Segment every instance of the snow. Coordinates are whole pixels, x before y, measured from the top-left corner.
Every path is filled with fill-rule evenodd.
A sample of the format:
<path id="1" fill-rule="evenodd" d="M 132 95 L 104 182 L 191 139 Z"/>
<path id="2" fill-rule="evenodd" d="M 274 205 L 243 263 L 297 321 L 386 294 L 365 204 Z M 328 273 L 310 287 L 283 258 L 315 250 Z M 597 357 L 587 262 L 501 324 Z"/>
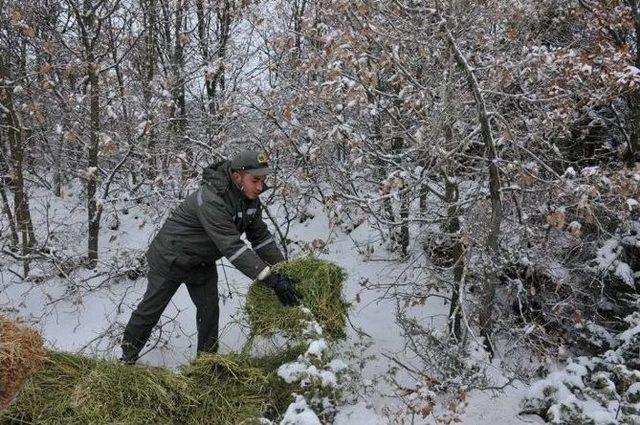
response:
<path id="1" fill-rule="evenodd" d="M 640 324 L 637 325 L 621 333 L 617 336 L 617 338 L 625 343 L 629 344 L 631 343 L 633 338 L 636 337 L 640 337 Z"/>
<path id="2" fill-rule="evenodd" d="M 336 387 L 338 384 L 338 380 L 336 376 L 333 372 L 324 370 L 325 371 L 320 371 L 318 374 L 321 380 L 321 385 L 324 387 Z"/>
<path id="3" fill-rule="evenodd" d="M 303 335 L 306 336 L 311 336 L 316 335 L 321 336 L 323 332 L 323 331 L 319 324 L 315 321 L 307 321 L 305 330 L 303 331 Z M 305 308 L 304 310 L 306 310 L 306 314 L 311 314 L 310 310 Z"/>
<path id="4" fill-rule="evenodd" d="M 369 406 L 363 401 L 362 401 L 352 405 L 346 406 L 339 411 L 334 420 L 334 425 L 386 425 L 389 423 L 388 419 L 378 414 Z"/>
<path id="5" fill-rule="evenodd" d="M 613 238 L 606 241 L 600 249 L 598 249 L 596 261 L 600 270 L 608 270 L 612 265 L 616 259 L 620 251 L 619 242 L 617 239 Z"/>
<path id="6" fill-rule="evenodd" d="M 634 273 L 630 266 L 626 263 L 622 262 L 618 262 L 615 271 L 615 275 L 621 278 L 623 282 L 632 288 L 635 289 Z"/>
<path id="7" fill-rule="evenodd" d="M 615 237 L 605 241 L 602 247 L 597 250 L 596 262 L 599 270 L 604 271 L 611 271 L 624 283 L 634 289 L 635 289 L 635 279 L 634 272 L 628 264 L 620 260 L 620 256 L 623 250 L 623 244 L 635 244 L 635 239 L 627 236 L 623 237 Z"/>
<path id="8" fill-rule="evenodd" d="M 581 230 L 582 226 L 580 222 L 576 221 L 571 221 L 568 226 L 568 230 L 572 232 L 578 232 Z"/>
<path id="9" fill-rule="evenodd" d="M 626 395 L 629 396 L 633 396 L 637 397 L 640 396 L 640 382 L 636 382 L 630 386 L 629 387 L 626 392 Z"/>
<path id="10" fill-rule="evenodd" d="M 294 403 L 290 404 L 285 414 L 283 419 L 280 423 L 280 425 L 322 425 L 316 414 L 308 407 L 307 402 L 304 397 L 297 395 Z"/>
<path id="11" fill-rule="evenodd" d="M 597 174 L 599 171 L 599 167 L 597 166 L 591 166 L 587 167 L 584 167 L 581 171 L 581 175 L 584 177 L 590 177 Z"/>
<path id="12" fill-rule="evenodd" d="M 96 167 L 87 167 L 86 170 L 86 178 L 89 178 L 94 175 L 98 172 L 98 168 Z"/>
<path id="13" fill-rule="evenodd" d="M 333 359 L 327 366 L 329 369 L 335 372 L 339 372 L 342 371 L 348 367 L 348 366 L 343 360 L 339 359 Z"/>
<path id="14" fill-rule="evenodd" d="M 328 346 L 325 340 L 324 339 L 320 339 L 320 340 L 313 341 L 309 346 L 308 350 L 306 351 L 305 355 L 319 357 L 317 358 L 321 357 L 323 352 L 327 350 Z"/>
<path id="15" fill-rule="evenodd" d="M 292 383 L 298 380 L 303 375 L 308 372 L 308 366 L 300 362 L 292 362 L 281 365 L 278 370 L 278 374 L 284 381 L 288 383 Z"/>

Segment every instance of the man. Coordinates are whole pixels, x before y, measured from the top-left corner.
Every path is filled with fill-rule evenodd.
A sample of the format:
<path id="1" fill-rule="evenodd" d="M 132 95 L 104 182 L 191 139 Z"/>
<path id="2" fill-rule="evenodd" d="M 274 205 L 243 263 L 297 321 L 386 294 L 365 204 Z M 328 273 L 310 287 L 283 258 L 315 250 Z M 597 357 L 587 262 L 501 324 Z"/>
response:
<path id="1" fill-rule="evenodd" d="M 196 314 L 198 337 L 197 352 L 216 352 L 218 348 L 218 335 L 219 315 L 216 260 L 224 256 L 238 269 L 251 279 L 263 281 L 273 289 L 284 306 L 296 305 L 298 296 L 291 281 L 287 277 L 270 272 L 270 266 L 285 260 L 262 218 L 261 204 L 258 196 L 265 189 L 265 176 L 271 172 L 266 155 L 252 151 L 244 151 L 229 161 L 220 162 L 204 169 L 200 188 L 189 195 L 170 216 L 152 242 L 146 254 L 149 266 L 147 289 L 142 300 L 132 315 L 125 329 L 122 344 L 122 360 L 128 363 L 135 363 L 152 330 L 181 283 L 186 283 L 189 294 L 196 307 Z M 251 249 L 240 239 L 242 233 L 246 233 Z"/>

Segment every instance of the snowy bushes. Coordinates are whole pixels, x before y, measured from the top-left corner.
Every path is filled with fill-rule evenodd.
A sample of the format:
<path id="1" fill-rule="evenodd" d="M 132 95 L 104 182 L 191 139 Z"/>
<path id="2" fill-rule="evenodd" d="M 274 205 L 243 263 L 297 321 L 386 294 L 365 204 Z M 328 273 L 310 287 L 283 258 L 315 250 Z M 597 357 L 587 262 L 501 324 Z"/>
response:
<path id="1" fill-rule="evenodd" d="M 626 318 L 629 328 L 616 337 L 616 346 L 599 356 L 593 357 L 579 357 L 571 360 L 564 369 L 552 373 L 532 386 L 528 396 L 521 403 L 524 412 L 537 414 L 550 423 L 575 424 L 640 424 L 640 313 L 635 312 Z"/>
<path id="2" fill-rule="evenodd" d="M 304 334 L 307 339 L 308 349 L 294 361 L 281 365 L 278 369 L 278 374 L 286 383 L 296 383 L 299 387 L 300 394 L 295 394 L 295 401 L 289 406 L 282 424 L 297 424 L 301 415 L 311 421 L 302 423 L 318 423 L 321 418 L 323 424 L 329 422 L 335 414 L 335 403 L 341 396 L 341 384 L 348 369 L 346 364 L 340 359 L 331 359 L 329 343 L 323 337 L 323 329 L 313 317 L 310 310 L 303 307 L 299 309 L 307 316 Z M 319 421 L 314 422 L 308 418 Z"/>
<path id="3" fill-rule="evenodd" d="M 516 257 L 517 247 L 500 273 L 503 283 L 501 291 L 501 304 L 505 309 L 510 307 L 512 314 L 504 316 L 504 328 L 508 331 L 509 327 L 514 328 L 513 336 L 517 338 L 524 332 L 528 347 L 543 355 L 554 354 L 561 348 L 568 349 L 570 355 L 597 355 L 613 346 L 611 332 L 618 332 L 627 326 L 623 319 L 638 308 L 639 287 L 636 282 L 640 273 L 640 222 L 628 219 L 613 230 L 608 239 L 600 239 L 594 234 L 576 236 L 556 230 L 549 231 L 556 245 L 523 251 Z"/>
<path id="4" fill-rule="evenodd" d="M 599 310 L 604 313 L 606 319 L 613 325 L 620 324 L 619 318 L 624 317 L 637 309 L 640 292 L 640 286 L 636 282 L 640 276 L 640 221 L 631 221 L 628 228 L 617 232 L 613 237 L 604 242 L 603 246 L 598 249 L 596 258 L 594 262 L 596 270 L 603 275 L 604 284 L 602 294 L 602 302 Z"/>

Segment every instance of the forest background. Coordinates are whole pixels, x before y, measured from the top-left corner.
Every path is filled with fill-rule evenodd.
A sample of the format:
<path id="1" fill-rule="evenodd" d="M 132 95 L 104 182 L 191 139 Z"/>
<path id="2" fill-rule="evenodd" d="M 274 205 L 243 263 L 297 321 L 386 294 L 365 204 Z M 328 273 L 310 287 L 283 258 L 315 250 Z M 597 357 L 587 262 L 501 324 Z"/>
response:
<path id="1" fill-rule="evenodd" d="M 269 223 L 287 256 L 328 254 L 336 234 L 353 243 L 340 252 L 347 270 L 382 263 L 393 273 L 351 280 L 354 305 L 366 297 L 389 308 L 404 355 L 380 353 L 390 361 L 386 375 L 405 374 L 403 384 L 390 377 L 388 385 L 407 413 L 446 422 L 460 416 L 468 391 L 505 391 L 516 382 L 525 383 L 582 358 L 598 364 L 580 375 L 585 395 L 563 414 L 549 408 L 563 398 L 528 396 L 520 407 L 549 421 L 560 414 L 590 417 L 597 408 L 581 406 L 592 398 L 617 421 L 638 414 L 637 346 L 639 333 L 640 217 L 640 13 L 638 0 L 518 1 L 316 0 L 221 1 L 193 0 L 0 0 L 0 263 L 4 296 L 0 312 L 29 316 L 34 324 L 50 319 L 58 303 L 80 304 L 91 293 L 144 286 L 144 248 L 173 206 L 198 185 L 201 169 L 244 148 L 265 149 L 277 170 L 263 199 Z M 115 347 L 125 319 L 114 316 L 78 348 L 104 354 Z M 57 288 L 40 310 L 26 309 L 15 300 L 49 284 Z M 299 230 L 323 215 L 322 231 Z M 154 347 L 160 349 L 172 334 L 159 332 Z M 124 296 L 111 300 L 121 313 Z M 435 302 L 439 313 L 423 318 Z M 498 367 L 500 385 L 488 369 Z M 598 393 L 606 378 L 607 396 Z M 354 328 L 354 337 L 368 334 Z"/>

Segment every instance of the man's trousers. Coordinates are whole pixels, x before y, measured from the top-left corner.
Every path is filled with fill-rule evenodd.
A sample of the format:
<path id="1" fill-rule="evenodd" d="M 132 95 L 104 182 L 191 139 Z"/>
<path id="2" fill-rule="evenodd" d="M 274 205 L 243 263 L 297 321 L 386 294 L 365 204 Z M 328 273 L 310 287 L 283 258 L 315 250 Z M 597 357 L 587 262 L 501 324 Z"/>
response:
<path id="1" fill-rule="evenodd" d="M 151 269 L 148 274 L 148 281 L 147 288 L 142 300 L 132 314 L 124 332 L 122 345 L 123 355 L 122 360 L 129 362 L 135 362 L 138 358 L 140 353 L 150 336 L 154 326 L 158 323 L 161 315 L 182 283 L 176 280 L 163 277 Z M 196 307 L 196 317 L 198 338 L 197 345 L 197 352 L 217 352 L 218 346 L 219 313 L 217 279 L 217 274 L 214 266 L 211 278 L 202 283 L 195 284 L 191 283 L 186 283 L 190 297 Z"/>

